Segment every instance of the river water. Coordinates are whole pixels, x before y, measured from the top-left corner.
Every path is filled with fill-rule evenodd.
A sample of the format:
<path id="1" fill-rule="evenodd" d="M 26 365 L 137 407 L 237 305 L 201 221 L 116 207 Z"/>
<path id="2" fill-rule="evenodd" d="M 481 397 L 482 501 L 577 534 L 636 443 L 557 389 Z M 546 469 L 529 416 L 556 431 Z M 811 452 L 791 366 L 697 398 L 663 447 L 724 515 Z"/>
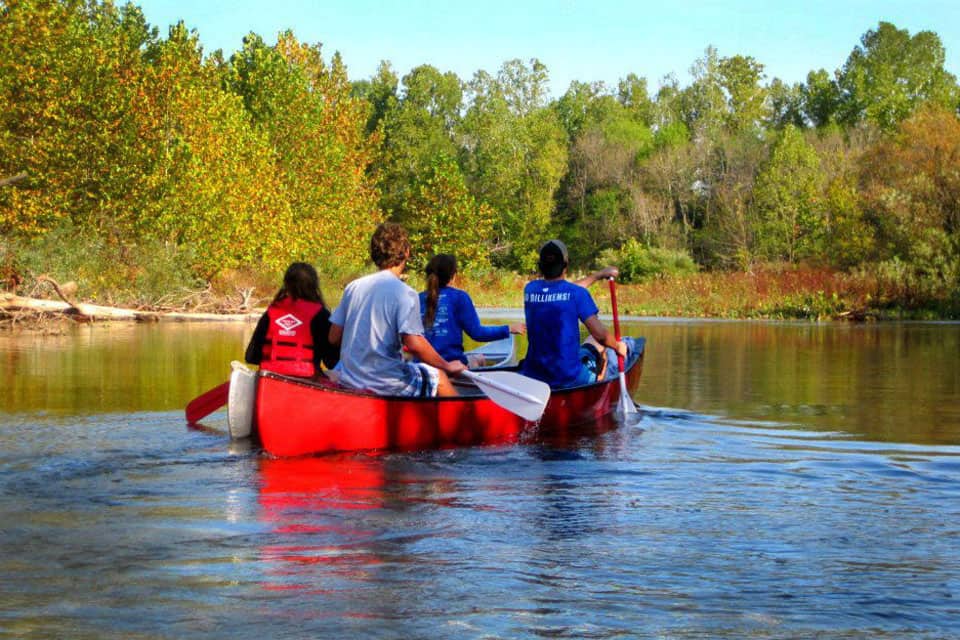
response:
<path id="1" fill-rule="evenodd" d="M 635 398 L 644 410 L 640 422 L 569 440 L 415 453 L 272 459 L 224 436 L 225 417 L 215 413 L 200 430 L 186 427 L 182 409 L 189 400 L 226 379 L 231 359 L 240 358 L 252 325 L 79 326 L 60 336 L 0 336 L 0 637 L 52 638 L 960 638 L 960 324 L 856 325 L 638 320 L 626 324 L 630 333 L 648 338 L 643 378 Z"/>

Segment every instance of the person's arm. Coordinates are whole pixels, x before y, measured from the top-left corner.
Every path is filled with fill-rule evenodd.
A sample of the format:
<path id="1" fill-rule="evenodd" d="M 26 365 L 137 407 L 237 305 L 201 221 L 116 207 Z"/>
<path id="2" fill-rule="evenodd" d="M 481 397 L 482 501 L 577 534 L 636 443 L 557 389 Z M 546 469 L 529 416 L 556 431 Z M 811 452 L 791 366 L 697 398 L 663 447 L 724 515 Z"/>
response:
<path id="1" fill-rule="evenodd" d="M 620 274 L 618 268 L 614 266 L 610 266 L 594 272 L 574 282 L 574 284 L 587 288 L 598 280 L 604 280 L 617 277 Z"/>
<path id="2" fill-rule="evenodd" d="M 328 340 L 330 345 L 339 348 L 342 339 L 343 331 L 343 327 L 331 321 L 328 333 Z"/>
<path id="3" fill-rule="evenodd" d="M 263 347 L 265 343 L 267 331 L 269 326 L 269 318 L 265 312 L 259 319 L 253 334 L 245 352 L 245 361 L 250 364 L 258 365 L 262 362 L 263 354 Z"/>
<path id="4" fill-rule="evenodd" d="M 614 334 L 609 332 L 597 315 L 592 315 L 584 321 L 584 324 L 593 338 L 602 345 L 614 349 L 619 355 L 627 357 L 627 347 L 625 343 L 617 340 Z"/>
<path id="5" fill-rule="evenodd" d="M 335 345 L 330 343 L 329 339 L 330 327 L 332 326 L 330 322 L 330 312 L 325 308 L 318 312 L 314 317 L 311 323 L 311 333 L 314 343 L 314 355 L 313 359 L 316 370 L 319 371 L 321 361 L 327 369 L 331 369 L 338 363 L 340 355 L 339 344 Z"/>
<path id="6" fill-rule="evenodd" d="M 613 333 L 609 332 L 599 317 L 599 311 L 589 292 L 581 286 L 573 288 L 574 300 L 576 301 L 578 316 L 586 327 L 591 337 L 599 344 L 615 350 L 618 354 L 626 356 L 627 350 L 625 343 L 618 341 Z M 595 276 L 614 276 L 618 274 L 611 272 L 616 268 L 609 268 L 595 272 Z"/>
<path id="7" fill-rule="evenodd" d="M 426 338 L 421 335 L 403 334 L 401 339 L 406 350 L 421 362 L 437 368 L 452 376 L 458 375 L 467 368 L 465 364 L 458 360 L 448 361 L 441 357 Z"/>
<path id="8" fill-rule="evenodd" d="M 346 316 L 346 310 L 351 298 L 352 282 L 345 289 L 339 305 L 331 312 L 329 319 L 330 327 L 328 331 L 327 339 L 330 345 L 339 349 L 342 339 Z"/>
<path id="9" fill-rule="evenodd" d="M 458 324 L 469 337 L 478 342 L 489 342 L 509 337 L 512 328 L 508 325 L 488 326 L 482 325 L 472 300 L 466 292 L 460 292 L 455 307 Z"/>

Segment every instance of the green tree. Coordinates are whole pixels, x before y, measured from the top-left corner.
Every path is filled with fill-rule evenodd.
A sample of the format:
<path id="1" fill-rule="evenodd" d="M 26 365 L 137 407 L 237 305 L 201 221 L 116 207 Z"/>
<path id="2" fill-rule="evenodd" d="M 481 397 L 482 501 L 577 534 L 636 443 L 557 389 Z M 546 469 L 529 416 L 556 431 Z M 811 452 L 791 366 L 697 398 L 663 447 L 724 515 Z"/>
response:
<path id="1" fill-rule="evenodd" d="M 668 215 L 667 210 L 644 191 L 639 168 L 640 148 L 650 149 L 652 135 L 643 125 L 629 121 L 639 130 L 628 132 L 593 127 L 578 138 L 570 152 L 569 171 L 565 185 L 564 207 L 558 211 L 558 217 L 567 229 L 564 234 L 570 241 L 575 260 L 582 264 L 590 263 L 603 249 L 619 246 L 630 237 L 642 237 L 649 240 L 657 233 Z"/>
<path id="2" fill-rule="evenodd" d="M 11 72 L 9 88 L 17 97 L 2 114 L 13 117 L 1 127 L 6 141 L 29 140 L 29 145 L 10 145 L 1 156 L 26 169 L 31 179 L 26 189 L 11 189 L 0 195 L 0 225 L 12 231 L 42 234 L 61 224 L 100 254 L 83 256 L 91 264 L 106 260 L 115 265 L 115 281 L 140 279 L 154 246 L 158 256 L 181 256 L 195 272 L 208 277 L 265 255 L 282 257 L 276 235 L 267 234 L 286 211 L 275 176 L 272 151 L 268 143 L 253 131 L 240 100 L 224 91 L 216 59 L 204 63 L 197 35 L 178 24 L 171 28 L 167 40 L 161 40 L 133 4 L 117 9 L 111 2 L 26 2 L 10 3 L 0 27 L 8 30 L 0 58 Z M 42 218 L 31 211 L 47 211 Z M 3 101 L 12 96 L 5 88 Z"/>
<path id="3" fill-rule="evenodd" d="M 381 124 L 387 115 L 396 108 L 399 101 L 399 79 L 388 61 L 382 61 L 378 68 L 375 76 L 370 80 L 355 81 L 352 85 L 352 95 L 369 103 L 371 108 L 366 127 L 366 133 L 372 134 L 380 130 Z"/>
<path id="4" fill-rule="evenodd" d="M 764 66 L 749 56 L 736 55 L 719 60 L 718 71 L 721 83 L 726 97 L 726 108 L 725 127 L 732 133 L 758 130 L 766 117 L 767 109 L 767 91 L 761 84 Z"/>
<path id="5" fill-rule="evenodd" d="M 822 128 L 836 122 L 841 104 L 841 96 L 839 87 L 826 71 L 821 69 L 808 73 L 806 82 L 801 88 L 802 108 L 805 116 L 815 127 Z"/>
<path id="6" fill-rule="evenodd" d="M 633 119 L 649 128 L 655 123 L 656 109 L 654 102 L 650 98 L 646 79 L 630 73 L 618 82 L 617 100 L 627 109 Z"/>
<path id="7" fill-rule="evenodd" d="M 391 219 L 405 223 L 413 213 L 407 207 L 420 183 L 434 173 L 436 158 L 456 158 L 460 152 L 455 141 L 455 129 L 459 124 L 463 98 L 462 82 L 453 72 L 442 73 L 430 65 L 423 65 L 414 69 L 403 78 L 403 95 L 393 106 L 385 111 L 382 119 L 384 140 L 382 149 L 374 164 L 381 197 L 381 207 Z"/>
<path id="8" fill-rule="evenodd" d="M 806 142 L 802 134 L 796 127 L 786 126 L 778 136 L 771 150 L 770 157 L 757 176 L 753 193 L 752 211 L 757 255 L 768 260 L 786 260 L 790 262 L 820 255 L 826 224 L 820 202 L 824 178 L 816 150 Z"/>
<path id="9" fill-rule="evenodd" d="M 259 264 L 279 272 L 292 257 L 286 235 L 295 226 L 292 211 L 276 169 L 274 152 L 267 136 L 254 130 L 240 98 L 221 88 L 222 73 L 215 60 L 204 62 L 197 34 L 188 32 L 182 23 L 171 27 L 168 39 L 157 45 L 151 53 L 151 65 L 143 79 L 138 108 L 141 134 L 157 157 L 154 170 L 145 177 L 152 191 L 140 194 L 143 205 L 138 222 L 138 236 L 189 247 L 197 258 L 196 269 L 208 279 L 227 269 Z"/>
<path id="10" fill-rule="evenodd" d="M 824 262 L 844 268 L 850 268 L 865 263 L 876 254 L 876 231 L 864 214 L 861 195 L 855 181 L 848 175 L 841 175 L 829 181 L 824 191 L 824 208 L 829 220 L 822 257 Z"/>
<path id="11" fill-rule="evenodd" d="M 548 230 L 556 192 L 566 168 L 567 156 L 567 138 L 556 112 L 546 106 L 546 69 L 535 59 L 528 66 L 515 59 L 505 64 L 496 78 L 479 71 L 469 84 L 470 98 L 461 130 L 464 143 L 464 166 L 469 188 L 478 200 L 490 205 L 496 211 L 494 258 L 501 265 L 530 270 L 534 267 L 538 248 Z"/>
<path id="12" fill-rule="evenodd" d="M 512 112 L 521 117 L 533 114 L 547 106 L 549 92 L 548 88 L 549 74 L 546 66 L 536 58 L 531 58 L 527 64 L 518 59 L 513 59 L 504 63 L 498 72 L 497 83 L 502 94 Z"/>
<path id="13" fill-rule="evenodd" d="M 821 259 L 824 263 L 846 268 L 854 267 L 875 258 L 877 250 L 877 237 L 876 228 L 865 210 L 860 185 L 861 159 L 874 143 L 869 137 L 874 131 L 861 127 L 851 131 L 842 131 L 836 124 L 817 130 L 817 135 L 808 139 L 816 149 L 824 174 L 824 189 L 822 206 L 827 226 Z"/>
<path id="14" fill-rule="evenodd" d="M 569 140 L 573 141 L 578 137 L 586 126 L 609 119 L 613 113 L 622 112 L 622 106 L 607 90 L 603 82 L 587 83 L 572 81 L 567 91 L 557 100 L 552 104 L 563 127 L 567 133 Z"/>
<path id="15" fill-rule="evenodd" d="M 865 119 L 874 122 L 886 131 L 891 131 L 921 104 L 928 101 L 955 110 L 960 104 L 960 96 L 955 77 L 944 69 L 945 51 L 939 36 L 932 31 L 922 31 L 912 36 L 904 29 L 899 29 L 889 22 L 880 22 L 877 29 L 868 30 L 848 58 L 837 79 L 840 96 L 840 120 L 849 127 Z"/>
<path id="16" fill-rule="evenodd" d="M 806 122 L 803 111 L 803 87 L 798 83 L 791 85 L 785 83 L 778 78 L 773 78 L 767 89 L 767 104 L 765 126 L 770 129 L 782 129 L 789 125 L 799 128 L 806 128 Z"/>
<path id="17" fill-rule="evenodd" d="M 687 138 L 690 139 L 690 130 L 684 118 L 683 105 L 683 92 L 676 77 L 672 75 L 668 75 L 663 79 L 654 99 L 653 120 L 652 127 L 658 131 L 678 125 L 683 125 L 683 130 L 687 131 Z"/>
<path id="18" fill-rule="evenodd" d="M 156 42 L 156 32 L 148 27 L 140 10 L 130 4 L 119 10 L 110 3 L 22 0 L 0 4 L 0 175 L 27 174 L 27 179 L 0 193 L 0 231 L 39 235 L 65 222 L 111 236 L 114 242 L 128 237 L 140 205 L 141 179 L 154 160 L 137 139 L 138 129 L 134 105 L 144 64 L 142 53 Z"/>
<path id="19" fill-rule="evenodd" d="M 695 140 L 714 140 L 722 130 L 735 135 L 748 130 L 757 130 L 766 117 L 766 90 L 760 83 L 763 77 L 763 66 L 751 57 L 738 55 L 722 58 L 713 46 L 706 48 L 704 57 L 695 61 L 690 71 L 694 81 L 679 93 L 679 108 L 682 119 Z"/>
<path id="20" fill-rule="evenodd" d="M 655 145 L 654 135 L 648 126 L 635 118 L 635 114 L 618 101 L 610 103 L 606 95 L 596 99 L 605 103 L 605 108 L 587 110 L 590 118 L 583 123 L 581 131 L 570 148 L 568 171 L 563 183 L 563 197 L 558 204 L 555 220 L 566 227 L 565 236 L 570 240 L 575 260 L 583 265 L 589 263 L 604 249 L 621 245 L 627 238 L 641 236 L 648 240 L 657 232 L 664 219 L 665 208 L 644 193 L 639 172 L 640 163 L 653 152 Z"/>
<path id="21" fill-rule="evenodd" d="M 726 117 L 726 101 L 721 74 L 721 61 L 716 49 L 711 46 L 706 49 L 704 57 L 695 61 L 690 70 L 693 82 L 679 93 L 678 106 L 681 118 L 695 141 L 712 140 L 722 128 Z"/>
<path id="22" fill-rule="evenodd" d="M 453 158 L 440 155 L 433 163 L 430 169 L 416 184 L 410 199 L 405 208 L 409 213 L 407 223 L 416 252 L 414 263 L 422 267 L 436 253 L 452 253 L 457 256 L 463 270 L 482 270 L 489 266 L 490 240 L 493 234 L 494 212 L 488 205 L 478 202 L 468 191 L 460 168 Z"/>

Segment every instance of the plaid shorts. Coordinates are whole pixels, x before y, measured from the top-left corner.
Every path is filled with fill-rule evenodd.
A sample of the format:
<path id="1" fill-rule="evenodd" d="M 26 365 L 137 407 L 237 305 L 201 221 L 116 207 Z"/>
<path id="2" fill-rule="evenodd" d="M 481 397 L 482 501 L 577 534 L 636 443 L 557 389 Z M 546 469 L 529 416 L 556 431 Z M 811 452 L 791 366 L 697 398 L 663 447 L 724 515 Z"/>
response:
<path id="1" fill-rule="evenodd" d="M 439 370 L 427 364 L 421 363 L 405 362 L 408 382 L 406 386 L 398 395 L 409 397 L 433 397 L 437 395 L 439 380 Z"/>

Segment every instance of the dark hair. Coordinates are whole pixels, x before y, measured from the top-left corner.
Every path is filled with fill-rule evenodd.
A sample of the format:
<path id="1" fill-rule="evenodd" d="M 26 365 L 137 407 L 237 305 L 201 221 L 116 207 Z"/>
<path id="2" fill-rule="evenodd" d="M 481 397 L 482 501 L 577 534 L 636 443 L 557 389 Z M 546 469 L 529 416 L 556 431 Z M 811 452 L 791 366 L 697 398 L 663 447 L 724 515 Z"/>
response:
<path id="1" fill-rule="evenodd" d="M 294 262 L 287 269 L 284 276 L 283 285 L 272 302 L 276 303 L 287 297 L 319 303 L 326 307 L 319 286 L 319 280 L 317 272 L 311 264 L 303 262 Z"/>
<path id="2" fill-rule="evenodd" d="M 373 233 L 370 243 L 370 257 L 380 270 L 400 265 L 410 256 L 411 246 L 407 232 L 403 226 L 395 223 L 381 223 Z"/>
<path id="3" fill-rule="evenodd" d="M 427 287 L 426 304 L 424 316 L 424 325 L 426 329 L 432 327 L 436 314 L 440 288 L 446 286 L 457 272 L 457 264 L 456 257 L 451 254 L 438 254 L 431 259 L 425 268 Z"/>
<path id="4" fill-rule="evenodd" d="M 548 279 L 556 278 L 560 276 L 568 265 L 568 256 L 566 247 L 560 240 L 550 240 L 541 247 L 538 265 L 538 269 L 543 276 Z"/>

